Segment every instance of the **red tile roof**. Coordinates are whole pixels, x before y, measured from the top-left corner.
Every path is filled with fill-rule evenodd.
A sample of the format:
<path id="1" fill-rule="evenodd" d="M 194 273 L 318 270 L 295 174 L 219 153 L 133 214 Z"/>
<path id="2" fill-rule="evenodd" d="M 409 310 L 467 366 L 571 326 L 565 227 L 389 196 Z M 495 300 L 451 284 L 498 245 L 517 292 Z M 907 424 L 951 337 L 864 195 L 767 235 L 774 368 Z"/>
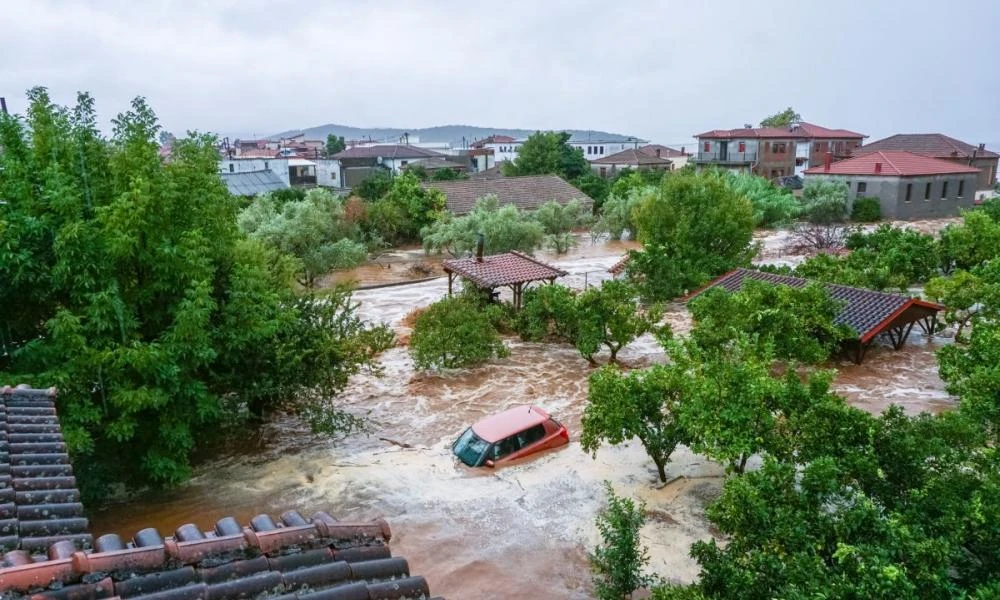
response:
<path id="1" fill-rule="evenodd" d="M 658 144 L 651 144 L 638 148 L 638 150 L 646 155 L 657 156 L 657 150 L 661 151 L 659 155 L 662 158 L 670 158 L 690 156 L 690 153 L 683 152 L 675 149 Z"/>
<path id="2" fill-rule="evenodd" d="M 759 128 L 741 128 L 725 130 L 713 130 L 693 136 L 700 139 L 741 139 L 759 138 L 778 139 L 861 139 L 867 136 L 863 134 L 843 129 L 831 129 L 809 123 L 802 122 L 796 129 L 771 127 Z"/>
<path id="3" fill-rule="evenodd" d="M 30 389 L 23 385 L 16 388 L 5 387 L 0 390 L 0 553 L 13 551 L 44 552 L 53 543 L 66 542 L 72 547 L 87 547 L 91 542 L 88 526 L 57 416 L 54 402 L 55 390 Z"/>
<path id="4" fill-rule="evenodd" d="M 624 273 L 630 260 L 630 256 L 631 255 L 627 254 L 608 269 L 608 272 L 616 276 L 622 273 Z"/>
<path id="5" fill-rule="evenodd" d="M 234 158 L 274 158 L 278 156 L 279 152 L 278 150 L 261 149 L 248 149 L 240 152 Z"/>
<path id="6" fill-rule="evenodd" d="M 358 146 L 350 148 L 333 155 L 332 158 L 338 159 L 349 158 L 373 158 L 380 157 L 388 159 L 391 158 L 400 158 L 404 159 L 417 158 L 446 157 L 444 154 L 423 148 L 410 145 L 396 144 L 384 144 L 386 145 L 363 146 Z"/>
<path id="7" fill-rule="evenodd" d="M 649 154 L 637 149 L 628 149 L 620 152 L 590 161 L 593 164 L 608 164 L 612 165 L 621 164 L 640 166 L 656 166 L 667 168 L 672 164 L 669 159 L 655 156 L 655 154 Z"/>
<path id="8" fill-rule="evenodd" d="M 492 135 L 476 141 L 469 145 L 473 148 L 481 148 L 489 144 L 504 143 L 512 143 L 516 141 L 515 138 L 504 135 Z"/>
<path id="9" fill-rule="evenodd" d="M 835 319 L 836 323 L 846 324 L 854 329 L 862 343 L 867 343 L 880 333 L 898 324 L 897 319 L 904 318 L 907 310 L 914 310 L 920 317 L 933 314 L 945 307 L 911 297 L 834 284 L 823 283 L 831 298 L 844 302 L 844 306 Z M 725 274 L 688 296 L 689 300 L 712 288 L 720 287 L 730 292 L 737 292 L 748 278 L 776 285 L 786 285 L 798 288 L 804 287 L 813 281 L 802 278 L 785 276 L 748 269 L 740 268 Z"/>
<path id="10" fill-rule="evenodd" d="M 429 597 L 428 583 L 421 577 L 412 576 L 404 558 L 393 558 L 387 544 L 391 536 L 388 524 L 380 519 L 366 523 L 340 523 L 324 511 L 305 519 L 297 511 L 285 511 L 277 522 L 266 514 L 258 515 L 245 528 L 230 516 L 219 520 L 209 532 L 191 523 L 180 526 L 171 537 L 164 538 L 155 528 L 142 529 L 127 542 L 114 533 L 92 539 L 62 438 L 54 404 L 55 390 L 39 390 L 20 386 L 0 388 L 0 598 L 7 600 L 43 598 L 72 599 L 122 598 L 142 600 L 225 599 L 265 597 L 363 600 Z"/>
<path id="11" fill-rule="evenodd" d="M 564 204 L 578 198 L 588 210 L 592 206 L 593 200 L 580 190 L 556 175 L 546 175 L 507 177 L 493 177 L 484 175 L 464 180 L 442 181 L 429 181 L 421 184 L 424 188 L 440 190 L 446 197 L 447 209 L 456 214 L 465 214 L 471 211 L 479 199 L 489 195 L 495 195 L 500 205 L 512 204 L 523 210 L 532 210 L 551 200 Z"/>
<path id="12" fill-rule="evenodd" d="M 475 257 L 444 260 L 442 265 L 445 272 L 452 273 L 470 280 L 478 286 L 492 288 L 520 283 L 524 283 L 554 279 L 569 274 L 564 270 L 548 265 L 520 252 L 515 251 L 508 253 L 485 256 L 480 263 Z"/>
<path id="13" fill-rule="evenodd" d="M 975 146 L 939 133 L 931 133 L 929 134 L 898 134 L 866 144 L 856 151 L 862 153 L 880 151 L 904 151 L 936 158 L 971 158 L 974 153 L 977 157 L 990 158 L 1000 157 L 997 153 L 985 149 L 981 151 Z"/>
<path id="14" fill-rule="evenodd" d="M 924 175 L 979 173 L 979 169 L 949 161 L 923 156 L 909 152 L 889 151 L 877 151 L 833 163 L 828 170 L 822 165 L 810 168 L 805 171 L 805 175 L 821 175 L 825 174 L 844 175 L 919 176 Z M 880 165 L 881 172 L 876 174 L 876 165 Z"/>

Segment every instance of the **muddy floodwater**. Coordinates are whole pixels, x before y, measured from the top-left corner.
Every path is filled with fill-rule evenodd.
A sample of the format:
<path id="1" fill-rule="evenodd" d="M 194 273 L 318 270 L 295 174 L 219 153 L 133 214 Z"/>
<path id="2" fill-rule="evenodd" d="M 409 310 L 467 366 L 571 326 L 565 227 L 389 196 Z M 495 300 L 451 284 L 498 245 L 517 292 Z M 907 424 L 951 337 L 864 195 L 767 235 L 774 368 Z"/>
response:
<path id="1" fill-rule="evenodd" d="M 189 521 L 208 527 L 222 516 L 233 515 L 243 522 L 264 511 L 275 515 L 294 507 L 305 514 L 324 509 L 344 521 L 385 517 L 392 527 L 392 554 L 408 558 L 412 572 L 427 577 L 432 593 L 450 598 L 589 598 L 590 587 L 586 552 L 599 540 L 593 519 L 603 504 L 602 481 L 610 481 L 618 493 L 646 501 L 648 517 L 642 536 L 651 551 L 651 570 L 673 581 L 690 582 L 697 576 L 697 566 L 687 553 L 692 542 L 713 537 L 703 509 L 721 490 L 721 467 L 680 447 L 666 469 L 671 483 L 659 486 L 654 468 L 637 442 L 601 449 L 594 458 L 580 449 L 578 440 L 590 366 L 571 347 L 509 341 L 512 356 L 477 369 L 436 375 L 416 373 L 405 348 L 396 347 L 383 354 L 384 376 L 357 375 L 337 403 L 370 420 L 373 433 L 335 442 L 315 437 L 295 419 L 278 417 L 249 438 L 238 452 L 198 465 L 191 481 L 179 489 L 147 495 L 92 513 L 93 532 L 129 535 L 151 525 L 166 533 Z M 942 410 L 954 404 L 938 377 L 934 351 L 943 341 L 914 334 L 909 345 L 897 352 L 887 347 L 873 347 L 862 366 L 838 361 L 835 388 L 857 406 L 876 413 L 895 402 L 911 413 Z M 571 429 L 571 445 L 498 469 L 472 470 L 455 463 L 449 445 L 464 428 L 481 417 L 516 404 L 540 404 Z M 354 294 L 364 318 L 390 323 L 405 339 L 404 317 L 413 310 L 446 295 L 446 278 L 361 291 Z M 607 271 L 633 243 L 623 242 L 594 243 L 582 237 L 581 246 L 566 257 L 540 256 L 571 273 L 561 282 L 581 289 L 607 277 Z M 368 282 L 396 281 L 390 277 L 367 277 L 372 273 L 405 271 L 410 263 L 425 260 L 417 250 L 398 253 L 391 269 L 370 266 L 337 278 Z M 644 337 L 622 351 L 620 360 L 633 367 L 665 360 L 653 339 Z M 779 251 L 778 232 L 761 235 L 766 249 L 764 260 L 789 261 Z M 691 325 L 683 307 L 673 306 L 666 318 L 680 334 Z"/>

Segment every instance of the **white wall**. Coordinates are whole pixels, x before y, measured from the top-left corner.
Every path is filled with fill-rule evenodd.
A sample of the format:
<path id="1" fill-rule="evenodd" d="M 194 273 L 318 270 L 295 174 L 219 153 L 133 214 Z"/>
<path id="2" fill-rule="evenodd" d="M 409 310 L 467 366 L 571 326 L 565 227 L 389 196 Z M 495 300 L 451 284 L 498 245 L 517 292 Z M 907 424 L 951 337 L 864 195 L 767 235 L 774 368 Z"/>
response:
<path id="1" fill-rule="evenodd" d="M 315 159 L 311 161 L 316 163 L 317 185 L 327 187 L 343 187 L 341 181 L 341 165 L 339 160 L 335 159 Z"/>
<path id="2" fill-rule="evenodd" d="M 589 142 L 570 142 L 570 145 L 576 148 L 580 148 L 584 156 L 588 160 L 592 160 L 615 154 L 622 151 L 630 149 L 636 149 L 645 145 L 649 142 L 611 142 L 591 141 Z"/>
<path id="3" fill-rule="evenodd" d="M 287 158 L 238 158 L 228 159 L 219 160 L 219 172 L 237 173 L 267 170 L 273 171 L 286 185 L 290 185 Z"/>

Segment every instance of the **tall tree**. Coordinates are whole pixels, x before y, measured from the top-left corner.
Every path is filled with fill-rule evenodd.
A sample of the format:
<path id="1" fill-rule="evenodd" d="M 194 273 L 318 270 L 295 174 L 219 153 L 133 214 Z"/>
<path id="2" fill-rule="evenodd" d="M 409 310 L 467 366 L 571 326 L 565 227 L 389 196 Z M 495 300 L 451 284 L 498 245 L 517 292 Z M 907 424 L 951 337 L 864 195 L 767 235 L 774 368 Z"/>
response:
<path id="1" fill-rule="evenodd" d="M 645 195 L 634 210 L 633 217 L 643 249 L 631 252 L 628 273 L 639 285 L 644 297 L 655 300 L 669 300 L 702 284 L 710 278 L 740 266 L 746 266 L 758 250 L 753 241 L 753 209 L 747 198 L 734 193 L 719 177 L 709 174 L 676 174 L 666 178 L 655 194 Z"/>
<path id="2" fill-rule="evenodd" d="M 760 122 L 760 127 L 787 127 L 793 123 L 802 121 L 801 115 L 795 111 L 792 107 L 789 107 L 784 110 L 767 117 Z"/>
<path id="3" fill-rule="evenodd" d="M 619 350 L 646 333 L 653 333 L 662 337 L 670 337 L 669 325 L 660 326 L 659 322 L 662 317 L 662 309 L 656 305 L 645 307 L 640 306 L 637 291 L 632 285 L 622 280 L 604 280 L 600 286 L 590 288 L 577 297 L 575 315 L 577 320 L 575 345 L 582 356 L 592 364 L 597 365 L 594 357 L 604 346 L 610 351 L 610 362 L 616 362 Z"/>
<path id="4" fill-rule="evenodd" d="M 346 143 L 343 136 L 336 136 L 331 133 L 327 135 L 324 151 L 325 157 L 329 158 L 338 153 L 346 149 Z"/>
<path id="5" fill-rule="evenodd" d="M 540 245 L 544 236 L 544 229 L 539 222 L 526 216 L 515 206 L 511 204 L 500 206 L 495 196 L 488 196 L 478 200 L 470 214 L 456 217 L 448 213 L 441 216 L 438 220 L 422 229 L 421 234 L 425 250 L 432 252 L 446 251 L 455 256 L 470 252 L 475 248 L 478 234 L 483 233 L 485 240 L 485 250 L 487 254 L 496 254 L 517 250 L 532 254 Z"/>
<path id="6" fill-rule="evenodd" d="M 522 145 L 515 160 L 504 164 L 503 169 L 504 174 L 510 176 L 556 174 L 569 181 L 581 177 L 590 171 L 590 167 L 581 150 L 568 144 L 571 134 L 564 132 L 546 131 L 548 132 L 537 132 L 529 137 Z"/>
<path id="7" fill-rule="evenodd" d="M 72 111 L 53 104 L 44 88 L 30 91 L 27 118 L 0 115 L 0 194 L 7 202 L 0 206 L 0 280 L 3 379 L 59 387 L 59 411 L 69 451 L 81 459 L 77 472 L 85 489 L 115 478 L 160 483 L 177 483 L 188 474 L 188 458 L 198 441 L 218 431 L 220 427 L 280 405 L 304 410 L 328 401 L 362 365 L 373 365 L 373 357 L 391 341 L 391 331 L 364 326 L 343 293 L 326 302 L 300 301 L 290 287 L 292 270 L 289 258 L 241 235 L 235 221 L 237 205 L 218 176 L 215 138 L 199 135 L 175 141 L 171 163 L 158 159 L 157 117 L 141 97 L 113 121 L 113 137 L 107 141 L 98 136 L 92 98 L 82 94 Z"/>

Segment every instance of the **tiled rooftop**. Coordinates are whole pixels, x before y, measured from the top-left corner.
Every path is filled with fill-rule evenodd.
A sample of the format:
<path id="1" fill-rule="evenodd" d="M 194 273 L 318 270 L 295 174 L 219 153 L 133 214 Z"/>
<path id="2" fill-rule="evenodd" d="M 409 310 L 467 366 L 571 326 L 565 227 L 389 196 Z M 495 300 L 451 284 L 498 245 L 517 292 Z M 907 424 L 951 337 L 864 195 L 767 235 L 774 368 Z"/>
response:
<path id="1" fill-rule="evenodd" d="M 805 170 L 805 175 L 857 175 L 897 177 L 948 174 L 978 174 L 979 169 L 954 162 L 901 151 L 876 151 L 833 163 L 829 167 L 821 165 Z"/>
<path id="2" fill-rule="evenodd" d="M 343 523 L 321 511 L 307 519 L 295 511 L 287 511 L 276 520 L 262 513 L 243 526 L 230 516 L 219 520 L 208 531 L 188 522 L 166 537 L 154 528 L 143 529 L 126 541 L 114 533 L 91 538 L 56 415 L 54 390 L 2 387 L 0 414 L 0 595 L 3 600 L 41 599 L 82 600 L 109 598 L 152 600 L 215 600 L 252 598 L 282 600 L 369 600 L 428 599 L 431 595 L 425 578 L 412 575 L 406 559 L 392 557 L 388 544 L 391 534 L 387 523 L 380 519 L 365 523 Z"/>
<path id="3" fill-rule="evenodd" d="M 906 296 L 834 284 L 823 284 L 832 298 L 845 303 L 835 322 L 852 327 L 858 334 L 858 338 L 863 342 L 868 342 L 888 326 L 908 308 L 916 306 L 933 311 L 942 310 L 942 306 Z M 752 279 L 778 285 L 786 285 L 798 288 L 804 287 L 813 281 L 802 278 L 785 276 L 748 269 L 736 269 L 716 279 L 701 289 L 690 295 L 689 299 L 698 295 L 711 288 L 720 287 L 734 293 L 741 288 L 745 280 Z"/>
<path id="4" fill-rule="evenodd" d="M 940 133 L 931 133 L 927 134 L 898 134 L 863 145 L 858 151 L 862 153 L 881 151 L 904 151 L 937 158 L 971 158 L 974 153 L 977 157 L 990 158 L 996 158 L 1000 155 L 989 150 L 980 150 L 973 145 Z"/>
<path id="5" fill-rule="evenodd" d="M 653 154 L 649 154 L 639 149 L 628 149 L 620 152 L 590 161 L 593 164 L 623 164 L 639 166 L 656 166 L 667 168 L 673 163 L 665 157 L 658 157 Z"/>
<path id="6" fill-rule="evenodd" d="M 90 545 L 91 538 L 65 444 L 63 440 L 54 402 L 55 390 L 38 390 L 20 386 L 16 388 L 5 387 L 0 390 L 0 514 L 0 552 L 16 551 L 43 552 L 53 543 L 65 541 L 78 547 Z"/>
<path id="7" fill-rule="evenodd" d="M 415 146 L 402 144 L 385 144 L 370 146 L 358 146 L 346 149 L 332 156 L 335 159 L 360 158 L 375 158 L 380 157 L 384 159 L 398 158 L 402 159 L 444 157 L 442 153 Z"/>
<path id="8" fill-rule="evenodd" d="M 743 138 L 748 139 L 752 138 L 787 139 L 859 139 L 867 137 L 863 134 L 843 129 L 831 129 L 813 124 L 802 122 L 794 129 L 783 127 L 742 128 L 722 130 L 712 130 L 693 136 L 702 139 L 736 139 Z"/>
<path id="9" fill-rule="evenodd" d="M 442 181 L 432 181 L 421 184 L 426 188 L 433 188 L 442 191 L 446 197 L 447 209 L 456 214 L 466 214 L 472 210 L 478 200 L 488 195 L 495 195 L 500 205 L 513 204 L 522 210 L 532 210 L 551 200 L 564 204 L 576 199 L 580 200 L 588 210 L 592 206 L 593 200 L 583 192 L 556 175 L 538 175 L 536 176 L 502 177 L 477 177 L 464 180 Z"/>
<path id="10" fill-rule="evenodd" d="M 485 256 L 480 263 L 475 257 L 445 260 L 442 264 L 445 271 L 468 279 L 482 287 L 492 288 L 508 285 L 553 279 L 567 275 L 566 271 L 546 264 L 517 251 L 508 253 Z"/>
<path id="11" fill-rule="evenodd" d="M 662 158 L 674 158 L 686 156 L 690 156 L 690 154 L 679 150 L 658 144 L 648 144 L 637 149 L 641 152 L 648 155 L 657 156 L 657 151 L 659 151 L 659 156 Z"/>

